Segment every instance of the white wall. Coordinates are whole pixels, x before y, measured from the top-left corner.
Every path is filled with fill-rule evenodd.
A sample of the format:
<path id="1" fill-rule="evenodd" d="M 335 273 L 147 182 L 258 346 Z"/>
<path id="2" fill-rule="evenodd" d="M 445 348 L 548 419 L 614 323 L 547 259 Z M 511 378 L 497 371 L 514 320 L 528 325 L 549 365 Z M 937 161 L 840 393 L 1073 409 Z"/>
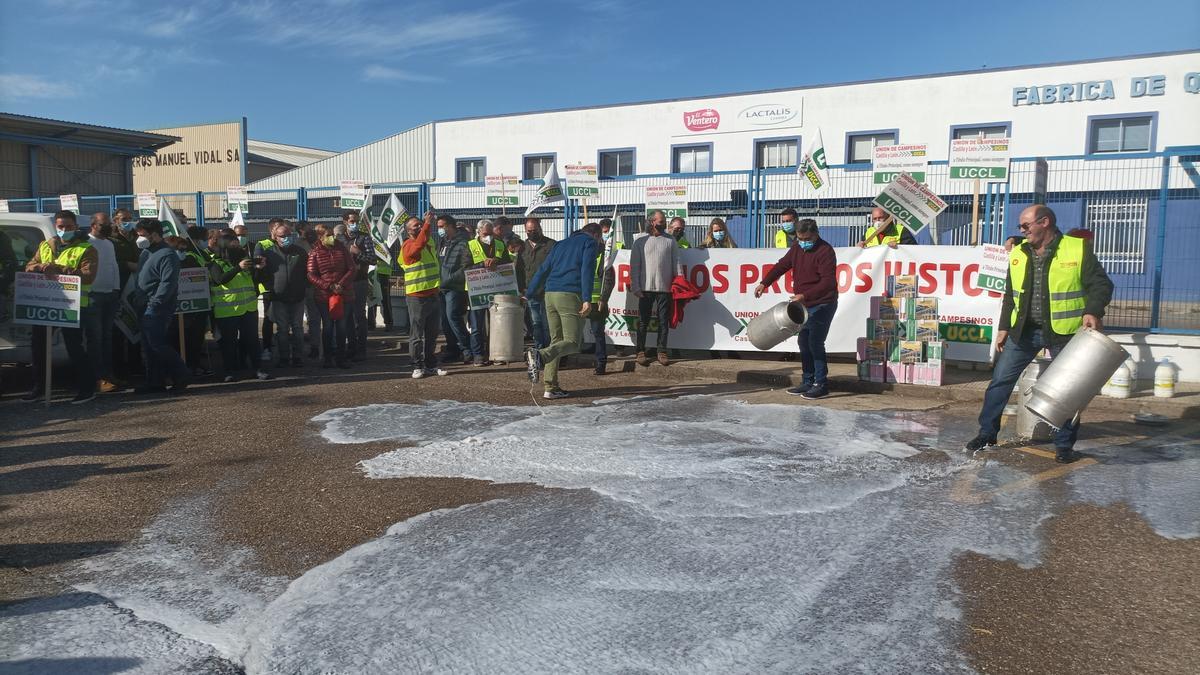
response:
<path id="1" fill-rule="evenodd" d="M 845 162 L 845 133 L 898 127 L 900 143 L 929 143 L 931 159 L 946 159 L 951 125 L 1012 122 L 1013 156 L 1085 154 L 1087 118 L 1091 115 L 1158 112 L 1156 151 L 1172 145 L 1200 144 L 1200 94 L 1184 91 L 1185 75 L 1200 72 L 1199 52 L 1079 64 L 800 89 L 783 92 L 628 105 L 436 123 L 436 179 L 440 182 L 454 181 L 455 158 L 486 156 L 486 173 L 520 174 L 524 154 L 557 153 L 559 166 L 577 161 L 596 163 L 598 149 L 636 147 L 636 173 L 669 173 L 672 144 L 713 143 L 714 170 L 743 170 L 752 167 L 753 139 L 801 135 L 805 146 L 819 125 L 831 165 Z M 1013 88 L 1085 82 L 1112 81 L 1114 99 L 1013 106 Z M 738 117 L 742 111 L 757 104 L 787 107 L 798 112 L 793 118 L 755 127 Z M 684 126 L 683 113 L 711 107 L 720 113 L 720 125 L 714 130 L 690 131 Z M 1157 75 L 1165 76 L 1165 90 L 1162 96 L 1131 97 L 1132 78 Z"/>

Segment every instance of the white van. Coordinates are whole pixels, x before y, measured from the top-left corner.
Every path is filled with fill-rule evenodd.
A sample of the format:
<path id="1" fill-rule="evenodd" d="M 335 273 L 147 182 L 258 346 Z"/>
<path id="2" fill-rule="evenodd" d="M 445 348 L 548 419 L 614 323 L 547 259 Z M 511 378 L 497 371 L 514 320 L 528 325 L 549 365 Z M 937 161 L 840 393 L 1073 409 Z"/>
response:
<path id="1" fill-rule="evenodd" d="M 32 363 L 32 354 L 30 349 L 31 327 L 26 325 L 13 324 L 13 301 L 11 279 L 14 271 L 22 271 L 29 260 L 35 256 L 38 247 L 42 242 L 55 236 L 56 232 L 52 214 L 0 213 L 0 246 L 5 247 L 0 252 L 0 301 L 0 362 Z M 59 352 L 63 352 L 60 335 L 54 331 L 54 360 L 59 360 Z M 14 270 L 6 269 L 10 265 L 16 266 Z"/>

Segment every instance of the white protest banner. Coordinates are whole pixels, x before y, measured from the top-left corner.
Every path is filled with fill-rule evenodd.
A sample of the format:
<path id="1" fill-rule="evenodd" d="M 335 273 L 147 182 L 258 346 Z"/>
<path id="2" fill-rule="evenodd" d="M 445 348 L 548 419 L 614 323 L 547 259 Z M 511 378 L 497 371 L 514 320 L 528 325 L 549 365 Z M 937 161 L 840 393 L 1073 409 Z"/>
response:
<path id="1" fill-rule="evenodd" d="M 60 204 L 60 209 L 73 212 L 78 216 L 80 213 L 79 199 L 77 194 L 65 194 L 59 196 Z"/>
<path id="2" fill-rule="evenodd" d="M 373 200 L 368 193 L 363 200 L 364 204 L 358 215 L 358 227 L 360 231 L 364 230 L 369 234 L 377 260 L 390 265 L 390 255 L 385 241 L 384 234 L 380 229 L 378 219 L 371 219 L 369 206 Z"/>
<path id="3" fill-rule="evenodd" d="M 818 127 L 811 141 L 803 160 L 798 167 L 798 171 L 805 176 L 816 192 L 820 192 L 828 188 L 827 160 L 820 129 Z"/>
<path id="4" fill-rule="evenodd" d="M 490 268 L 481 268 L 467 269 L 465 273 L 470 309 L 487 309 L 495 295 L 518 295 L 518 291 L 514 265 L 510 263 L 503 263 Z"/>
<path id="5" fill-rule="evenodd" d="M 907 173 L 901 173 L 883 189 L 880 195 L 873 200 L 875 204 L 891 215 L 899 222 L 915 233 L 921 230 L 935 219 L 947 206 L 946 202 Z"/>
<path id="6" fill-rule="evenodd" d="M 81 304 L 81 277 L 74 275 L 54 275 L 48 276 L 41 273 L 16 272 L 13 288 L 14 313 L 13 320 L 16 324 L 74 328 L 79 327 Z"/>
<path id="7" fill-rule="evenodd" d="M 924 183 L 926 178 L 926 169 L 928 158 L 926 144 L 908 144 L 904 145 L 878 145 L 874 147 L 872 157 L 873 185 L 886 185 L 896 178 L 900 173 L 907 172 L 918 182 Z"/>
<path id="8" fill-rule="evenodd" d="M 680 184 L 676 185 L 646 185 L 644 198 L 645 204 L 646 217 L 648 220 L 654 211 L 662 211 L 667 220 L 677 217 L 686 219 L 688 215 L 688 208 L 687 185 Z"/>
<path id="9" fill-rule="evenodd" d="M 249 202 L 248 191 L 245 186 L 228 186 L 226 191 L 227 205 L 227 210 L 228 214 L 239 213 L 249 214 Z"/>
<path id="10" fill-rule="evenodd" d="M 975 138 L 955 139 L 951 141 L 949 157 L 949 179 L 978 179 L 989 182 L 1004 182 L 1008 180 L 1010 149 L 1010 138 Z"/>
<path id="11" fill-rule="evenodd" d="M 206 312 L 211 309 L 211 301 L 208 271 L 204 268 L 181 268 L 179 272 L 177 300 L 175 314 Z"/>
<path id="12" fill-rule="evenodd" d="M 154 192 L 144 192 L 135 194 L 135 204 L 139 218 L 156 218 L 158 214 L 158 195 Z"/>
<path id="13" fill-rule="evenodd" d="M 8 200 L 0 200 L 0 213 L 6 213 L 10 212 Z"/>
<path id="14" fill-rule="evenodd" d="M 982 247 L 940 246 L 908 246 L 896 248 L 836 248 L 837 264 L 838 307 L 827 342 L 828 350 L 837 353 L 855 353 L 857 338 L 864 336 L 870 309 L 870 297 L 883 294 L 888 275 L 917 275 L 920 296 L 938 298 L 942 337 L 946 342 L 946 359 L 982 362 L 989 361 L 1003 294 L 980 290 L 976 279 L 984 265 Z M 702 290 L 701 297 L 686 305 L 683 322 L 669 333 L 669 343 L 672 348 L 708 350 L 754 350 L 745 332 L 752 318 L 791 296 L 790 272 L 769 288 L 762 298 L 754 298 L 753 289 L 779 259 L 782 251 L 767 249 L 688 249 L 678 251 L 685 277 Z M 614 345 L 632 345 L 637 323 L 638 300 L 630 291 L 629 248 L 616 253 L 616 287 L 609 303 L 611 313 L 607 321 L 606 334 Z M 797 352 L 796 340 L 787 340 L 770 351 Z M 652 322 L 650 332 L 658 330 Z"/>
<path id="15" fill-rule="evenodd" d="M 519 190 L 520 182 L 517 176 L 496 175 L 498 176 L 485 176 L 486 206 L 519 206 Z"/>
<path id="16" fill-rule="evenodd" d="M 593 165 L 574 164 L 576 165 L 565 165 L 565 169 L 567 185 L 567 197 L 586 198 L 599 197 L 600 189 L 597 167 Z"/>
<path id="17" fill-rule="evenodd" d="M 403 228 L 411 217 L 395 193 L 391 194 L 379 219 L 378 228 L 385 233 L 385 245 L 390 249 L 394 242 L 401 239 L 403 235 Z"/>
<path id="18" fill-rule="evenodd" d="M 363 209 L 366 204 L 366 190 L 364 181 L 358 180 L 342 180 L 339 184 L 339 204 L 341 209 L 348 210 L 354 210 Z"/>
<path id="19" fill-rule="evenodd" d="M 1008 252 L 1003 245 L 983 244 L 983 261 L 980 272 L 976 279 L 976 288 L 982 290 L 1002 293 L 1006 290 L 1009 261 Z"/>
<path id="20" fill-rule="evenodd" d="M 244 218 L 241 212 L 235 212 L 230 215 L 229 221 L 227 225 L 230 229 L 238 226 L 245 226 Z"/>
<path id="21" fill-rule="evenodd" d="M 164 198 L 160 198 L 157 218 L 162 223 L 163 229 L 163 236 L 174 236 L 187 237 L 186 232 L 175 212 L 169 205 Z"/>
<path id="22" fill-rule="evenodd" d="M 564 201 L 564 197 L 559 176 L 555 164 L 551 164 L 543 180 L 543 185 L 537 192 L 525 212 L 525 216 L 528 216 L 538 208 L 549 203 Z"/>

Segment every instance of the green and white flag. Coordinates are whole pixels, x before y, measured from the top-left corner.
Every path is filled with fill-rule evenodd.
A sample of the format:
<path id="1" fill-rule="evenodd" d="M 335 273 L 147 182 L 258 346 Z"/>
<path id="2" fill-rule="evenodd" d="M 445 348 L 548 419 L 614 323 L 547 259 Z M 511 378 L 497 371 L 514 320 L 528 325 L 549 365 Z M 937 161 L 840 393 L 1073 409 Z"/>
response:
<path id="1" fill-rule="evenodd" d="M 524 215 L 528 216 L 539 207 L 550 203 L 564 201 L 564 196 L 560 180 L 555 164 L 551 164 L 543 180 L 543 185 L 534 196 Z"/>
<path id="2" fill-rule="evenodd" d="M 403 229 L 410 216 L 397 196 L 393 193 L 389 197 L 388 201 L 379 219 L 379 228 L 384 233 L 385 244 L 389 249 L 397 240 L 401 239 Z"/>
<path id="3" fill-rule="evenodd" d="M 173 236 L 186 237 L 185 228 L 182 227 L 174 211 L 168 204 L 164 198 L 160 198 L 159 203 L 158 220 L 162 223 L 163 229 L 163 236 Z"/>
<path id="4" fill-rule="evenodd" d="M 358 228 L 360 231 L 365 228 L 371 237 L 376 257 L 384 263 L 390 265 L 390 254 L 379 226 L 379 221 L 371 219 L 369 207 L 372 202 L 370 191 L 368 191 L 364 200 L 364 204 L 359 213 Z"/>
<path id="5" fill-rule="evenodd" d="M 816 192 L 820 192 L 828 188 L 827 160 L 820 129 L 817 128 L 802 162 L 799 167 L 799 172 L 804 175 L 811 184 Z"/>

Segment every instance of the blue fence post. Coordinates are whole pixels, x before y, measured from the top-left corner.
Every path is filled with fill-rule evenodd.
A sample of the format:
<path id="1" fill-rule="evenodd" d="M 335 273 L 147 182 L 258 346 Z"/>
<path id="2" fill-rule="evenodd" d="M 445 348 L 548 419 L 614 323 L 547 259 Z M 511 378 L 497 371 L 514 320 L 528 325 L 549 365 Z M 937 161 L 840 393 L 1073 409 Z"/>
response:
<path id="1" fill-rule="evenodd" d="M 109 195 L 108 200 L 109 206 L 108 211 L 110 215 L 115 212 L 116 208 L 116 195 Z"/>
<path id="2" fill-rule="evenodd" d="M 204 193 L 198 190 L 195 194 L 196 203 L 195 220 L 197 226 L 201 227 L 205 227 L 204 200 Z"/>
<path id="3" fill-rule="evenodd" d="M 417 185 L 417 209 L 418 213 L 414 215 L 423 218 L 429 207 L 429 188 L 427 183 L 423 182 Z"/>
<path id="4" fill-rule="evenodd" d="M 306 220 L 305 207 L 305 189 L 303 187 L 296 189 L 296 205 L 295 212 L 297 221 L 301 221 Z"/>
<path id="5" fill-rule="evenodd" d="M 1164 152 L 1162 160 L 1162 171 L 1159 194 L 1159 211 L 1155 267 L 1153 281 L 1151 305 L 1150 331 L 1157 331 L 1159 326 L 1164 264 L 1166 241 L 1170 172 L 1171 154 Z"/>

